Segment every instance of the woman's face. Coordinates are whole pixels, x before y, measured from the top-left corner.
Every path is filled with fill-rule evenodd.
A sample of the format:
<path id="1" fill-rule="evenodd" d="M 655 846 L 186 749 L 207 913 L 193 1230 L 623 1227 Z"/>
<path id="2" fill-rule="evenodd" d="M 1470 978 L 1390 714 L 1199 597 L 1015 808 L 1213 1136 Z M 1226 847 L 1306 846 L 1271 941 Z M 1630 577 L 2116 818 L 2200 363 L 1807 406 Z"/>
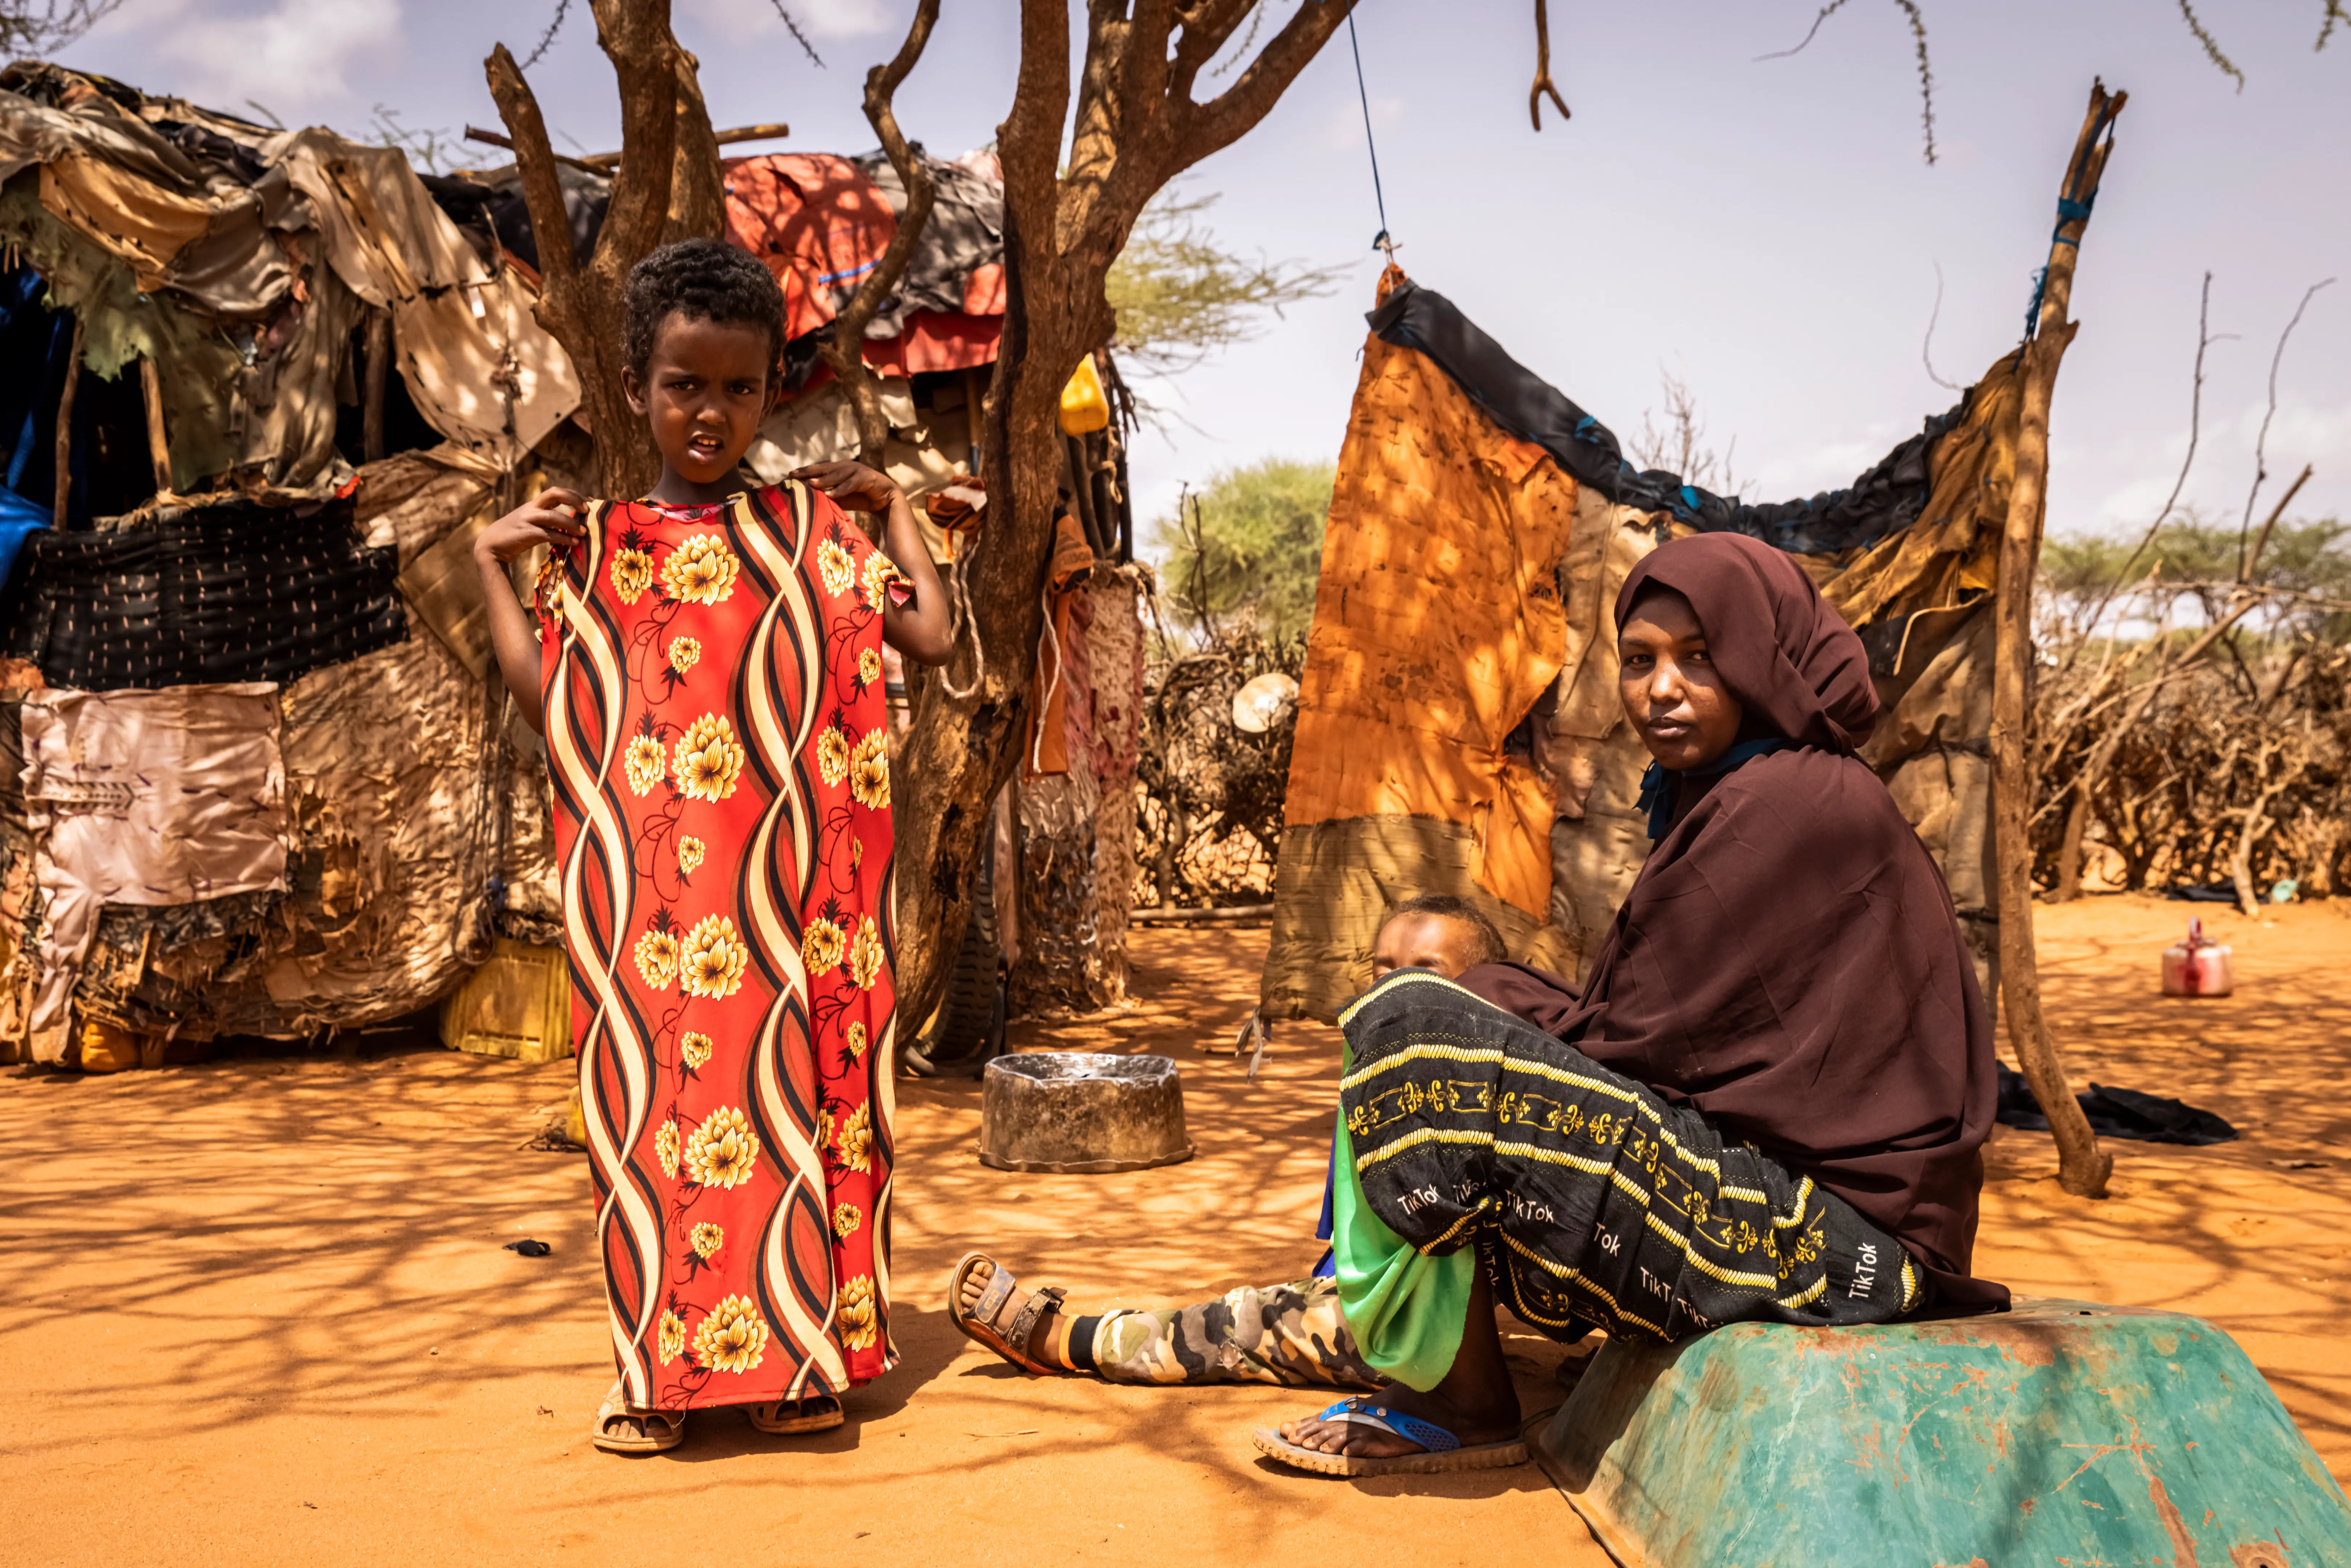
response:
<path id="1" fill-rule="evenodd" d="M 1641 597 L 1619 633 L 1620 697 L 1625 715 L 1656 760 L 1665 768 L 1680 771 L 1716 760 L 1734 743 L 1743 717 L 1741 706 L 1724 683 L 1708 653 L 1707 636 L 1687 600 L 1671 590 L 1656 590 Z"/>

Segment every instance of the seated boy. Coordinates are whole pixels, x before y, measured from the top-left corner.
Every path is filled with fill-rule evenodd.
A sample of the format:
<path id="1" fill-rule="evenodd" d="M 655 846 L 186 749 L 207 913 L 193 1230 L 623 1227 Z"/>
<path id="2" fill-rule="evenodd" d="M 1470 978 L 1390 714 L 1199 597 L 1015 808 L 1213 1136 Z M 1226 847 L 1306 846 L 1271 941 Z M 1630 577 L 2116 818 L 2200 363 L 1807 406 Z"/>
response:
<path id="1" fill-rule="evenodd" d="M 1077 1316 L 1063 1310 L 1060 1287 L 1023 1291 L 1011 1273 L 980 1252 L 961 1259 L 949 1281 L 949 1313 L 962 1333 L 1027 1371 L 1050 1375 L 1092 1372 L 1111 1382 L 1168 1385 L 1238 1382 L 1374 1389 L 1384 1380 L 1361 1359 L 1341 1315 L 1329 1252 L 1308 1278 L 1279 1285 L 1238 1288 L 1220 1298 L 1189 1306 Z M 1506 949 L 1495 927 L 1466 900 L 1430 894 L 1406 901 L 1389 915 L 1376 936 L 1373 955 L 1374 979 L 1400 967 L 1423 967 L 1453 978 L 1479 965 L 1504 961 Z M 1328 1187 L 1319 1237 L 1331 1235 Z"/>

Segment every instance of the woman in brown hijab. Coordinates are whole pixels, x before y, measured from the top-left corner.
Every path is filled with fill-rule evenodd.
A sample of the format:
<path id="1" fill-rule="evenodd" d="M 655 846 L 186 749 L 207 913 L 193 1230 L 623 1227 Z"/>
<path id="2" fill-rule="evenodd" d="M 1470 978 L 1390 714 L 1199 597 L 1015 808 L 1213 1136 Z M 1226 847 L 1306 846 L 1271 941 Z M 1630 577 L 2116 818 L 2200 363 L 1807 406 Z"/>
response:
<path id="1" fill-rule="evenodd" d="M 1335 1243 L 1342 1308 L 1366 1359 L 1395 1382 L 1257 1438 L 1260 1449 L 1298 1467 L 1349 1475 L 1520 1462 L 1518 1407 L 1489 1310 L 1496 1291 L 1525 1322 L 1563 1340 L 1599 1325 L 1613 1334 L 1674 1340 L 1742 1318 L 1828 1326 L 2005 1305 L 2006 1291 L 1968 1271 L 1996 1084 L 1988 1018 L 1941 875 L 1872 770 L 1853 755 L 1878 711 L 1860 641 L 1786 556 L 1740 535 L 1704 535 L 1664 545 L 1630 575 L 1616 604 L 1624 710 L 1654 758 L 1644 789 L 1655 844 L 1581 990 L 1522 965 L 1487 965 L 1451 982 L 1422 970 L 1392 974 L 1345 1011 Z"/>

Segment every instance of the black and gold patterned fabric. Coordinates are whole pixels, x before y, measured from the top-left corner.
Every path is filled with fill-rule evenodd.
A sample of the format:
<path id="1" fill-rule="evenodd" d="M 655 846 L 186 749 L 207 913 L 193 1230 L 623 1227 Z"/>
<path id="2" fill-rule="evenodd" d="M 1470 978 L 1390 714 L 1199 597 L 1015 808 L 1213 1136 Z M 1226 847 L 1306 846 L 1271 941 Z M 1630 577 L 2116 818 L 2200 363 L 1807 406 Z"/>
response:
<path id="1" fill-rule="evenodd" d="M 1431 972 L 1407 968 L 1394 972 L 1340 1016 L 1350 1052 L 1341 1098 L 1362 1198 L 1383 1223 L 1422 1253 L 1439 1256 L 1476 1244 L 1501 1298 L 1522 1320 L 1562 1340 L 1578 1338 L 1587 1328 L 1673 1341 L 1737 1320 L 1826 1325 L 1888 1322 L 1925 1304 L 1925 1280 L 1899 1244 L 1815 1184 L 1551 1036 Z"/>

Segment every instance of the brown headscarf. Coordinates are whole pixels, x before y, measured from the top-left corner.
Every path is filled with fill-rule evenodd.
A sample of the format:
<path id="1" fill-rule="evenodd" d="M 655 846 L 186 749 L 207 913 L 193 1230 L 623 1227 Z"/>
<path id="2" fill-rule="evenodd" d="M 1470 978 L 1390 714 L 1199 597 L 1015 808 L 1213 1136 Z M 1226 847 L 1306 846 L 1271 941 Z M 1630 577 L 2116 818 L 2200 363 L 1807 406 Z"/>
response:
<path id="1" fill-rule="evenodd" d="M 1648 855 L 1579 997 L 1553 977 L 1514 964 L 1473 968 L 1460 982 L 1816 1180 L 1911 1250 L 1952 1308 L 2004 1306 L 2006 1289 L 1969 1276 L 1982 1174 L 1980 1150 L 1992 1125 L 1997 1088 L 1990 1022 L 1943 878 L 1881 782 L 1849 749 L 1871 729 L 1878 706 L 1860 641 L 1787 557 L 1747 537 L 1717 534 L 1676 540 L 1653 552 L 1628 579 L 1615 608 L 1620 628 L 1645 584 L 1673 588 L 1692 604 L 1718 671 L 1748 712 L 1748 734 L 1780 734 L 1794 743 L 1708 780 Z"/>

